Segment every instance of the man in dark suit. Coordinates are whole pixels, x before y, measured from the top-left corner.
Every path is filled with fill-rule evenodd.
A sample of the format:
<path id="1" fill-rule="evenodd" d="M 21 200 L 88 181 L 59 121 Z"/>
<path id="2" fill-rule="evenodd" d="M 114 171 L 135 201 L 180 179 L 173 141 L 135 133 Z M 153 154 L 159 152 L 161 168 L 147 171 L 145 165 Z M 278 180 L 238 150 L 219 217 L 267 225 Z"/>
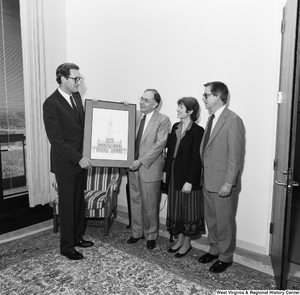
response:
<path id="1" fill-rule="evenodd" d="M 208 230 L 208 239 L 210 246 L 209 252 L 199 258 L 199 263 L 208 263 L 216 259 L 218 259 L 209 269 L 211 272 L 218 273 L 225 271 L 232 263 L 235 246 L 236 230 L 235 218 L 237 205 L 239 180 L 243 163 L 245 144 L 245 131 L 243 123 L 240 117 L 232 111 L 228 109 L 226 105 L 229 93 L 227 86 L 221 82 L 211 82 L 205 84 L 205 91 L 203 97 L 204 102 L 211 115 L 208 122 L 200 148 L 200 153 L 203 165 L 203 191 L 205 203 L 205 218 Z"/>
<path id="2" fill-rule="evenodd" d="M 167 116 L 159 113 L 156 109 L 160 105 L 161 98 L 158 92 L 154 89 L 146 89 L 140 100 L 140 110 L 137 114 L 136 125 L 137 136 L 136 143 L 136 152 L 135 159 L 129 170 L 129 178 L 130 196 L 132 215 L 132 236 L 128 239 L 127 243 L 131 244 L 135 243 L 140 239 L 146 237 L 148 249 L 153 249 L 156 245 L 156 240 L 159 228 L 158 223 L 158 214 L 160 197 L 161 195 L 160 188 L 162 177 L 162 172 L 164 164 L 163 152 L 167 139 L 170 126 L 170 121 Z"/>
<path id="3" fill-rule="evenodd" d="M 82 254 L 74 249 L 77 247 L 89 247 L 93 246 L 93 242 L 84 240 L 83 237 L 85 230 L 85 212 L 84 189 L 84 169 L 88 168 L 91 164 L 90 160 L 82 156 L 84 125 L 84 112 L 81 97 L 78 91 L 82 79 L 79 73 L 79 67 L 72 63 L 64 63 L 57 68 L 56 75 L 56 80 L 59 85 L 56 91 L 46 99 L 43 105 L 43 115 L 46 132 L 51 146 L 51 152 L 50 156 L 51 164 L 51 170 L 55 175 L 57 183 L 59 196 L 60 239 L 60 250 L 61 254 L 72 260 L 78 260 L 83 258 Z"/>

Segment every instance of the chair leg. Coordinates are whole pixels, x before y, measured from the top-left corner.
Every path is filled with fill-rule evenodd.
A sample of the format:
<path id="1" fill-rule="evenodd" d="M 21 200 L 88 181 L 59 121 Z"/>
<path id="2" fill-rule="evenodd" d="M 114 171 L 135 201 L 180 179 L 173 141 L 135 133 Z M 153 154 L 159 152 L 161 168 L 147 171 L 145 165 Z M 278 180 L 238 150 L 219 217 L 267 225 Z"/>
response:
<path id="1" fill-rule="evenodd" d="M 56 233 L 58 232 L 58 215 L 57 214 L 53 214 L 53 232 Z"/>
<path id="2" fill-rule="evenodd" d="M 107 236 L 108 236 L 109 232 L 110 223 L 110 219 L 109 217 L 105 217 L 104 222 L 104 235 Z"/>

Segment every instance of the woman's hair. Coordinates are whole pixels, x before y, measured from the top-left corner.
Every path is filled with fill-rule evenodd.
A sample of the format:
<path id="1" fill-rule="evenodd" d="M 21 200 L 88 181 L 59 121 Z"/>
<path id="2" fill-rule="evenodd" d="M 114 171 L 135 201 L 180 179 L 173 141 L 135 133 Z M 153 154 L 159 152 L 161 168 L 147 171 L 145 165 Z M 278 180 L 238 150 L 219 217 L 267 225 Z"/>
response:
<path id="1" fill-rule="evenodd" d="M 196 98 L 192 97 L 182 97 L 184 98 L 180 98 L 177 102 L 178 105 L 183 104 L 186 108 L 187 111 L 192 111 L 190 117 L 192 121 L 196 121 L 199 117 L 200 111 L 200 107 L 198 102 Z"/>

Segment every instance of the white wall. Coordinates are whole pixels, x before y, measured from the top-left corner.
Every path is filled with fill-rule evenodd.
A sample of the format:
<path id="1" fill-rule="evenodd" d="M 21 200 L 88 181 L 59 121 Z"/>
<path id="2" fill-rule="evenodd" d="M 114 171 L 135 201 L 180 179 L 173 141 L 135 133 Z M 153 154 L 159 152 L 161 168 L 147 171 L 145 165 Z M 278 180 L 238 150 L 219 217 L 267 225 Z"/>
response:
<path id="1" fill-rule="evenodd" d="M 47 0 L 43 1 L 43 5 L 44 31 L 44 45 L 45 67 L 46 92 L 46 96 L 48 96 L 54 92 L 58 85 L 56 81 L 56 77 L 55 73 L 58 66 L 66 61 L 67 55 L 66 30 L 66 20 L 65 2 L 60 0 Z M 57 194 L 54 189 L 50 191 L 53 200 Z M 55 176 L 51 172 L 51 183 L 55 182 Z M 47 98 L 40 98 L 44 100 Z"/>
<path id="2" fill-rule="evenodd" d="M 200 125 L 205 127 L 208 115 L 202 102 L 203 84 L 208 81 L 221 80 L 227 84 L 231 93 L 230 108 L 241 116 L 246 128 L 246 152 L 237 219 L 237 245 L 256 252 L 268 254 L 269 236 L 268 231 L 271 213 L 273 176 L 272 165 L 275 147 L 276 117 L 277 108 L 276 99 L 278 80 L 280 49 L 280 28 L 281 10 L 284 0 L 201 0 L 84 0 L 45 0 L 48 6 L 55 7 L 45 25 L 49 32 L 54 23 L 53 35 L 46 36 L 46 43 L 55 45 L 49 51 L 51 62 L 51 70 L 54 74 L 58 64 L 66 60 L 77 63 L 85 80 L 80 90 L 84 99 L 93 98 L 104 100 L 138 102 L 138 98 L 146 88 L 156 88 L 161 94 L 163 101 L 161 112 L 167 114 L 174 124 L 176 120 L 176 100 L 183 96 L 195 96 L 199 101 L 202 109 Z M 125 187 L 126 179 L 122 184 L 119 202 L 120 206 L 126 206 Z M 55 11 L 65 4 L 65 14 Z M 57 45 L 61 40 L 66 51 L 59 49 Z M 165 216 L 165 209 L 161 213 L 162 221 Z"/>

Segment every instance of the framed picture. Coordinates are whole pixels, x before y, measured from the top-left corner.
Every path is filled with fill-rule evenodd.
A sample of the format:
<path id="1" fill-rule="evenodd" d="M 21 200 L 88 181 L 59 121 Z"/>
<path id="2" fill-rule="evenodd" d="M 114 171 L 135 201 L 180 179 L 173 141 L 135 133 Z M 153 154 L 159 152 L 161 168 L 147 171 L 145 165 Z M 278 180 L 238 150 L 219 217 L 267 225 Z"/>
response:
<path id="1" fill-rule="evenodd" d="M 130 104 L 126 105 L 122 103 L 105 101 L 94 101 L 89 99 L 85 101 L 85 122 L 84 137 L 83 156 L 91 159 L 93 166 L 112 167 L 129 167 L 134 160 L 135 129 L 136 109 L 136 104 Z"/>

